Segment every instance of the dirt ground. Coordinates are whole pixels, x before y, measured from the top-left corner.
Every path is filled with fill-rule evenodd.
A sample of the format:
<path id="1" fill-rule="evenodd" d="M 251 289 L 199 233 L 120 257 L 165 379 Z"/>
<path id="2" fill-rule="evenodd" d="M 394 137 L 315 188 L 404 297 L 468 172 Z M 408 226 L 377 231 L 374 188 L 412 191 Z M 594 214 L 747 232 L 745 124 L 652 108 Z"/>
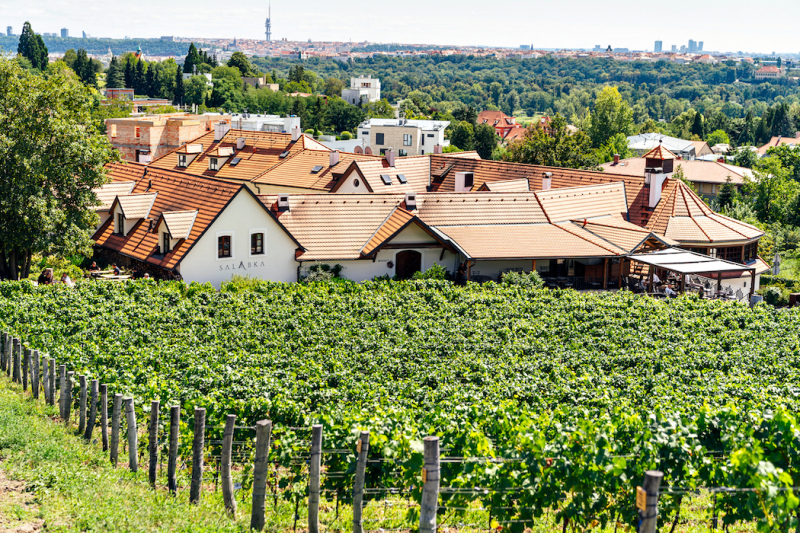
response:
<path id="1" fill-rule="evenodd" d="M 33 494 L 25 491 L 25 482 L 9 480 L 4 471 L 0 468 L 0 532 L 32 533 L 44 530 L 44 522 L 39 516 L 39 509 Z"/>

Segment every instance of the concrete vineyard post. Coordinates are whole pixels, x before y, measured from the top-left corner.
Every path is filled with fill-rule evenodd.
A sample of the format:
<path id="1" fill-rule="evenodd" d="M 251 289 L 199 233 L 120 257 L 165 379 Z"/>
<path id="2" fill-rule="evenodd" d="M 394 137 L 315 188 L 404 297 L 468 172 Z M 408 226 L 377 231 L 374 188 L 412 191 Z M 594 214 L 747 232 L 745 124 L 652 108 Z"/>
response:
<path id="1" fill-rule="evenodd" d="M 115 394 L 114 397 L 112 412 L 112 423 L 110 447 L 110 462 L 115 467 L 117 467 L 119 446 L 121 409 L 122 405 L 122 394 Z"/>
<path id="2" fill-rule="evenodd" d="M 50 379 L 50 385 L 49 402 L 51 406 L 55 405 L 56 380 L 55 376 L 56 362 L 52 357 L 49 361 L 50 365 L 50 373 L 49 371 Z"/>
<path id="3" fill-rule="evenodd" d="M 438 499 L 440 479 L 439 442 L 439 437 L 435 437 L 430 436 L 424 438 L 423 494 L 421 500 L 419 533 L 435 533 L 437 529 L 436 518 L 438 507 Z"/>
<path id="4" fill-rule="evenodd" d="M 251 529 L 258 531 L 263 530 L 265 523 L 265 505 L 268 470 L 269 465 L 268 461 L 272 427 L 272 422 L 267 420 L 262 420 L 257 422 L 256 427 L 256 453 L 254 465 L 254 471 L 252 497 Z"/>
<path id="5" fill-rule="evenodd" d="M 132 472 L 138 472 L 138 430 L 136 420 L 136 416 L 134 408 L 134 398 L 127 398 L 124 400 L 125 405 L 128 439 L 129 467 Z"/>
<path id="6" fill-rule="evenodd" d="M 309 489 L 308 512 L 308 527 L 309 533 L 319 533 L 319 517 L 318 517 L 320 498 L 320 482 L 321 454 L 323 438 L 323 425 L 314 425 L 312 428 L 311 450 L 309 468 Z"/>
<path id="7" fill-rule="evenodd" d="M 660 484 L 663 477 L 663 473 L 659 471 L 646 471 L 645 477 L 642 489 L 643 489 L 646 496 L 645 511 L 639 509 L 638 513 L 640 521 L 640 525 L 638 529 L 639 533 L 655 533 L 658 513 L 658 504 Z"/>
<path id="8" fill-rule="evenodd" d="M 50 359 L 47 357 L 42 357 L 42 383 L 43 393 L 44 399 L 46 404 L 50 405 L 50 370 L 49 372 Z"/>
<path id="9" fill-rule="evenodd" d="M 223 438 L 221 457 L 221 481 L 223 498 L 226 510 L 230 514 L 235 517 L 236 511 L 236 502 L 234 497 L 231 467 L 232 459 L 232 446 L 234 438 L 236 415 L 227 415 Z"/>
<path id="10" fill-rule="evenodd" d="M 72 397 L 73 387 L 73 380 L 74 372 L 71 371 L 67 373 L 65 384 L 66 384 L 65 413 L 64 421 L 66 426 L 69 426 L 70 422 L 73 401 Z"/>
<path id="11" fill-rule="evenodd" d="M 23 391 L 27 391 L 28 385 L 29 375 L 31 371 L 31 352 L 30 348 L 24 348 L 24 353 L 22 371 L 22 379 Z"/>
<path id="12" fill-rule="evenodd" d="M 80 384 L 79 413 L 79 423 L 78 430 L 79 434 L 84 432 L 86 427 L 86 419 L 87 397 L 87 384 L 85 375 L 79 376 Z"/>
<path id="13" fill-rule="evenodd" d="M 204 456 L 204 437 L 206 410 L 203 408 L 195 408 L 194 416 L 195 428 L 194 426 L 193 446 L 192 469 L 192 477 L 190 491 L 190 501 L 193 503 L 198 503 L 200 497 L 203 474 Z"/>
<path id="14" fill-rule="evenodd" d="M 92 379 L 90 383 L 91 392 L 90 397 L 90 402 L 88 408 L 88 417 L 84 435 L 84 439 L 91 442 L 93 432 L 96 421 L 98 396 L 99 394 L 99 381 L 96 379 Z"/>
<path id="15" fill-rule="evenodd" d="M 0 366 L 4 371 L 6 368 L 5 364 L 6 358 L 6 341 L 7 333 L 3 332 L 1 337 L 0 352 Z"/>
<path id="16" fill-rule="evenodd" d="M 16 384 L 20 382 L 20 377 L 22 372 L 21 365 L 20 343 L 19 339 L 14 338 L 13 341 L 13 380 Z"/>
<path id="17" fill-rule="evenodd" d="M 109 449 L 108 430 L 108 402 L 107 385 L 103 383 L 100 387 L 100 398 L 101 406 L 100 404 L 101 420 L 101 432 L 102 448 L 104 452 Z"/>
<path id="18" fill-rule="evenodd" d="M 168 489 L 172 494 L 176 494 L 177 490 L 176 474 L 177 466 L 177 457 L 179 440 L 180 422 L 180 416 L 181 410 L 180 406 L 172 406 L 170 410 L 170 434 L 169 449 L 168 472 Z"/>
<path id="19" fill-rule="evenodd" d="M 353 533 L 362 533 L 362 520 L 363 496 L 365 485 L 365 475 L 369 445 L 370 432 L 365 431 L 360 434 L 354 485 L 353 490 Z"/>
<path id="20" fill-rule="evenodd" d="M 152 487 L 155 488 L 156 478 L 158 463 L 158 436 L 159 414 L 160 402 L 155 400 L 151 402 L 151 406 L 149 430 L 149 461 L 148 470 L 149 480 Z"/>
<path id="21" fill-rule="evenodd" d="M 66 400 L 66 365 L 59 365 L 60 387 L 59 411 L 62 421 L 65 417 L 66 408 L 65 410 Z"/>
<path id="22" fill-rule="evenodd" d="M 32 372 L 31 379 L 33 399 L 38 399 L 39 397 L 40 379 L 39 375 L 40 369 L 40 354 L 38 350 L 32 350 Z"/>

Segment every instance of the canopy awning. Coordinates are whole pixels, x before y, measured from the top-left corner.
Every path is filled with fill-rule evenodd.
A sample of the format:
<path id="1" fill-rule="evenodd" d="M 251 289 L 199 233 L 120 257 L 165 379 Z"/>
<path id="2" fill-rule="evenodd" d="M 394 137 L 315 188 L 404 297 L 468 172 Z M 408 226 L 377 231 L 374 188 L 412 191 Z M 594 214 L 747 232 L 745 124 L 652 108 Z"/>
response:
<path id="1" fill-rule="evenodd" d="M 679 249 L 672 248 L 648 253 L 630 255 L 628 259 L 682 274 L 702 274 L 708 277 L 713 277 L 718 274 L 727 273 L 740 273 L 756 271 L 756 265 L 749 266 L 714 258 L 701 254 Z"/>

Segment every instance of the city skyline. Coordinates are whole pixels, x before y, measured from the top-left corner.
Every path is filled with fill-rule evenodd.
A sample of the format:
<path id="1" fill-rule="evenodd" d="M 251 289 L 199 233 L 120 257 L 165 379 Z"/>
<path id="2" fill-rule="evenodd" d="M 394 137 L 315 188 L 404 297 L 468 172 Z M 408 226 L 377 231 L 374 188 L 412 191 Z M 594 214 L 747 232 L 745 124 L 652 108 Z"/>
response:
<path id="1" fill-rule="evenodd" d="M 686 0 L 677 0 L 676 10 L 693 9 L 695 15 L 691 20 L 666 21 L 656 34 L 639 9 L 631 10 L 633 3 L 626 0 L 616 0 L 611 10 L 585 0 L 575 0 L 557 5 L 538 1 L 509 0 L 500 11 L 476 0 L 464 0 L 456 6 L 443 3 L 430 4 L 420 0 L 409 0 L 403 12 L 388 16 L 364 0 L 349 0 L 346 10 L 318 0 L 310 0 L 302 6 L 276 0 L 275 15 L 271 15 L 269 3 L 244 0 L 226 8 L 222 18 L 217 4 L 208 0 L 196 0 L 191 11 L 177 5 L 159 3 L 154 0 L 140 0 L 138 9 L 160 13 L 152 20 L 145 18 L 129 19 L 125 6 L 78 0 L 68 5 L 52 0 L 40 0 L 34 6 L 0 0 L 0 27 L 11 25 L 18 35 L 25 21 L 30 21 L 37 33 L 59 33 L 65 27 L 73 37 L 85 32 L 95 36 L 118 38 L 156 38 L 167 35 L 190 38 L 231 38 L 265 40 L 265 18 L 271 17 L 272 40 L 360 42 L 476 46 L 517 47 L 524 44 L 539 48 L 592 48 L 596 46 L 642 50 L 653 50 L 655 40 L 663 41 L 665 52 L 674 44 L 681 46 L 692 40 L 705 42 L 704 51 L 743 51 L 761 53 L 799 53 L 800 43 L 794 36 L 791 21 L 800 15 L 800 3 L 781 0 L 771 8 L 781 10 L 783 16 L 777 20 L 748 16 L 745 0 L 731 0 L 724 19 L 720 19 L 717 11 Z M 583 16 L 562 17 L 565 10 L 576 11 Z"/>

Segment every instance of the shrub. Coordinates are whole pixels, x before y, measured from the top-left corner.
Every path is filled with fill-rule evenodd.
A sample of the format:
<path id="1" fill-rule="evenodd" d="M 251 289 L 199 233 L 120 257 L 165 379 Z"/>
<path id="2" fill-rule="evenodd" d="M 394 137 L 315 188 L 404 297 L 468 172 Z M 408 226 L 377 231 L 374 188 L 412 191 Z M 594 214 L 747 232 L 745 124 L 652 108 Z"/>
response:
<path id="1" fill-rule="evenodd" d="M 220 292 L 237 294 L 257 289 L 265 281 L 248 276 L 233 275 L 230 281 L 221 283 L 221 287 Z"/>
<path id="2" fill-rule="evenodd" d="M 324 271 L 320 269 L 313 271 L 301 281 L 304 283 L 323 282 L 331 281 L 334 277 L 334 274 L 329 271 Z"/>
<path id="3" fill-rule="evenodd" d="M 424 272 L 416 272 L 411 279 L 418 280 L 447 280 L 451 279 L 451 275 L 444 266 L 434 263 L 433 266 Z"/>
<path id="4" fill-rule="evenodd" d="M 341 139 L 344 140 L 348 140 L 352 139 L 352 135 L 351 133 L 347 131 L 343 131 L 341 134 Z"/>
<path id="5" fill-rule="evenodd" d="M 313 135 L 315 130 L 313 128 L 311 129 L 307 129 L 303 132 L 307 134 L 311 134 Z"/>
<path id="6" fill-rule="evenodd" d="M 763 294 L 765 302 L 776 307 L 781 306 L 788 305 L 789 297 L 789 290 L 776 286 L 772 286 L 764 290 Z"/>
<path id="7" fill-rule="evenodd" d="M 342 265 L 338 264 L 331 266 L 327 264 L 315 264 L 308 269 L 313 273 L 320 272 L 328 273 L 332 274 L 332 277 L 340 277 L 341 271 L 345 269 Z"/>
<path id="8" fill-rule="evenodd" d="M 502 285 L 515 285 L 536 288 L 540 288 L 544 286 L 544 282 L 538 273 L 539 272 L 534 271 L 526 273 L 522 272 L 513 272 L 513 271 L 504 274 L 502 278 Z"/>

